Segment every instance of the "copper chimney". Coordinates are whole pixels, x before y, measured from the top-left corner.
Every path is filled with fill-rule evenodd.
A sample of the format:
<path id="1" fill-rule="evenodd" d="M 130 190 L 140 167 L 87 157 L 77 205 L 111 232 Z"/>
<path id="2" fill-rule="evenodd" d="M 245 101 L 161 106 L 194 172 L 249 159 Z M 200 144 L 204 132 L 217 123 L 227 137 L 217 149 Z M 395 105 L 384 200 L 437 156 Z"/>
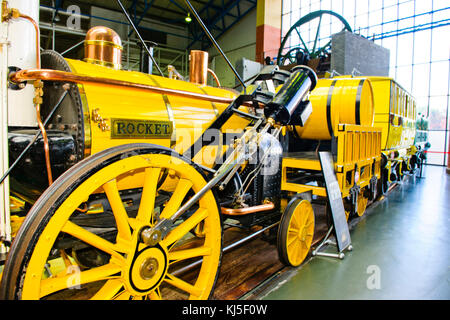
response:
<path id="1" fill-rule="evenodd" d="M 207 84 L 208 64 L 208 52 L 197 50 L 192 50 L 190 54 L 190 66 L 189 81 L 196 84 L 205 85 Z"/>
<path id="2" fill-rule="evenodd" d="M 87 33 L 84 45 L 85 47 L 85 62 L 96 64 L 116 69 L 121 69 L 122 51 L 123 49 L 120 37 L 114 30 L 103 26 L 97 26 L 90 29 Z"/>

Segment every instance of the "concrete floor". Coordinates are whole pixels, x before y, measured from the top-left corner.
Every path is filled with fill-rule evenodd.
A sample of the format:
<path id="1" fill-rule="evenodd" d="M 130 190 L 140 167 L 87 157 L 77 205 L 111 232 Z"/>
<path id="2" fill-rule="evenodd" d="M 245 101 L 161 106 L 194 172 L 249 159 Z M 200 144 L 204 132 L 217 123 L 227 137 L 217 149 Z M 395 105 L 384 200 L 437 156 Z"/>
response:
<path id="1" fill-rule="evenodd" d="M 410 178 L 391 191 L 387 198 L 369 208 L 363 218 L 350 231 L 353 247 L 353 252 L 347 252 L 344 260 L 315 256 L 298 268 L 288 272 L 276 280 L 277 284 L 261 293 L 259 298 L 274 300 L 323 299 L 450 299 L 450 175 L 446 174 L 444 167 L 426 166 L 421 180 Z M 331 252 L 336 251 L 335 247 L 327 247 L 325 251 Z"/>

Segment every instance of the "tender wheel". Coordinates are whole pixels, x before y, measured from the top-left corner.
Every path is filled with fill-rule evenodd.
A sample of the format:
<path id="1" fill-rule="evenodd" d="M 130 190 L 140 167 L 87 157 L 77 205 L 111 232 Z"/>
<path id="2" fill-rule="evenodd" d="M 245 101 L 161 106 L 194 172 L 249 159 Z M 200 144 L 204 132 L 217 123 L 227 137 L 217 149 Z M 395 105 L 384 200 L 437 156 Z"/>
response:
<path id="1" fill-rule="evenodd" d="M 378 198 L 381 198 L 382 196 L 386 196 L 388 192 L 389 186 L 388 176 L 389 172 L 387 169 L 383 169 L 381 173 L 381 179 L 378 180 L 377 187 L 377 194 Z"/>
<path id="2" fill-rule="evenodd" d="M 279 258 L 284 264 L 296 267 L 302 263 L 306 257 L 311 247 L 314 233 L 314 211 L 309 201 L 297 198 L 291 201 L 288 205 L 281 219 L 280 225 L 278 233 L 277 243 Z"/>
<path id="3" fill-rule="evenodd" d="M 366 194 L 367 192 L 364 187 L 363 189 L 361 189 L 358 195 L 357 202 L 357 212 L 356 210 L 357 215 L 361 217 L 365 212 L 367 207 L 368 201 L 369 196 Z"/>
<path id="4" fill-rule="evenodd" d="M 167 235 L 156 246 L 149 246 L 140 241 L 140 231 L 153 226 L 158 218 L 170 218 L 187 198 L 199 191 L 206 183 L 205 177 L 197 167 L 188 160 L 163 147 L 145 144 L 132 144 L 108 149 L 82 161 L 64 174 L 43 194 L 29 213 L 14 242 L 4 269 L 0 292 L 0 299 L 178 299 L 182 298 L 197 299 L 209 298 L 215 283 L 220 265 L 222 245 L 222 225 L 216 198 L 212 191 L 207 192 L 194 207 L 179 218 Z M 86 222 L 80 223 L 82 216 L 109 215 L 114 223 L 109 223 L 104 227 L 90 227 Z M 96 214 L 80 210 L 91 198 L 103 196 L 109 207 L 103 203 L 103 212 L 96 207 Z M 129 199 L 130 190 L 138 190 L 140 199 L 134 211 Z M 203 222 L 204 237 L 200 239 L 189 233 Z M 197 268 L 186 268 L 196 262 Z M 80 259 L 85 262 L 79 265 Z"/>

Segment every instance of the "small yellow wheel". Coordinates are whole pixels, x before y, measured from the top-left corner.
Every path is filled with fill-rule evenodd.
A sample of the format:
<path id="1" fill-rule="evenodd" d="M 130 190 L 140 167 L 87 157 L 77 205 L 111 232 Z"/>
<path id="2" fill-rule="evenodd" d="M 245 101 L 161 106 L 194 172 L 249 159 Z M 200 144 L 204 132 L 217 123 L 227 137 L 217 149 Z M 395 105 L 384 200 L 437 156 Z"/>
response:
<path id="1" fill-rule="evenodd" d="M 314 211 L 309 201 L 297 198 L 294 198 L 288 205 L 284 212 L 279 226 L 277 243 L 279 258 L 284 264 L 296 267 L 302 263 L 306 257 L 310 249 L 312 243 L 314 232 Z"/>
<path id="2" fill-rule="evenodd" d="M 367 196 L 364 188 L 362 189 L 361 189 L 358 195 L 357 202 L 357 215 L 361 217 L 365 212 L 367 207 L 368 201 L 368 196 Z"/>
<path id="3" fill-rule="evenodd" d="M 205 176 L 195 164 L 166 148 L 147 144 L 131 144 L 105 150 L 82 161 L 63 174 L 40 198 L 28 214 L 13 244 L 6 263 L 0 288 L 0 299 L 101 299 L 136 300 L 147 299 L 209 299 L 216 281 L 222 255 L 222 228 L 219 207 L 213 191 L 208 191 L 187 211 L 175 221 L 161 241 L 152 246 L 142 242 L 141 231 L 153 227 L 160 219 L 169 219 L 183 203 L 207 184 Z M 97 201 L 102 198 L 100 213 L 87 214 L 78 210 L 86 202 Z M 195 228 L 202 224 L 203 238 L 193 237 L 189 231 Z M 163 170 L 172 172 L 169 182 L 161 183 Z M 137 201 L 130 200 L 131 191 L 138 196 Z M 109 222 L 102 225 L 101 221 Z M 188 267 L 195 264 L 196 268 Z"/>

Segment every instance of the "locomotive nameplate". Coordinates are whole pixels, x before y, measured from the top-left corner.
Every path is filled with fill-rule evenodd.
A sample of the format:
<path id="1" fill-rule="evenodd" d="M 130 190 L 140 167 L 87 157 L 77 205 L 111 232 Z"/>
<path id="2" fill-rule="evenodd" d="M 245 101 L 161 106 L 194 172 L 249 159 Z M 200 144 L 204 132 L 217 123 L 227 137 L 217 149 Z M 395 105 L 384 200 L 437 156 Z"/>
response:
<path id="1" fill-rule="evenodd" d="M 172 134 L 173 129 L 172 122 L 168 121 L 148 120 L 124 119 L 111 119 L 112 130 L 111 131 L 111 139 L 123 139 L 134 138 L 145 139 L 170 138 Z"/>

